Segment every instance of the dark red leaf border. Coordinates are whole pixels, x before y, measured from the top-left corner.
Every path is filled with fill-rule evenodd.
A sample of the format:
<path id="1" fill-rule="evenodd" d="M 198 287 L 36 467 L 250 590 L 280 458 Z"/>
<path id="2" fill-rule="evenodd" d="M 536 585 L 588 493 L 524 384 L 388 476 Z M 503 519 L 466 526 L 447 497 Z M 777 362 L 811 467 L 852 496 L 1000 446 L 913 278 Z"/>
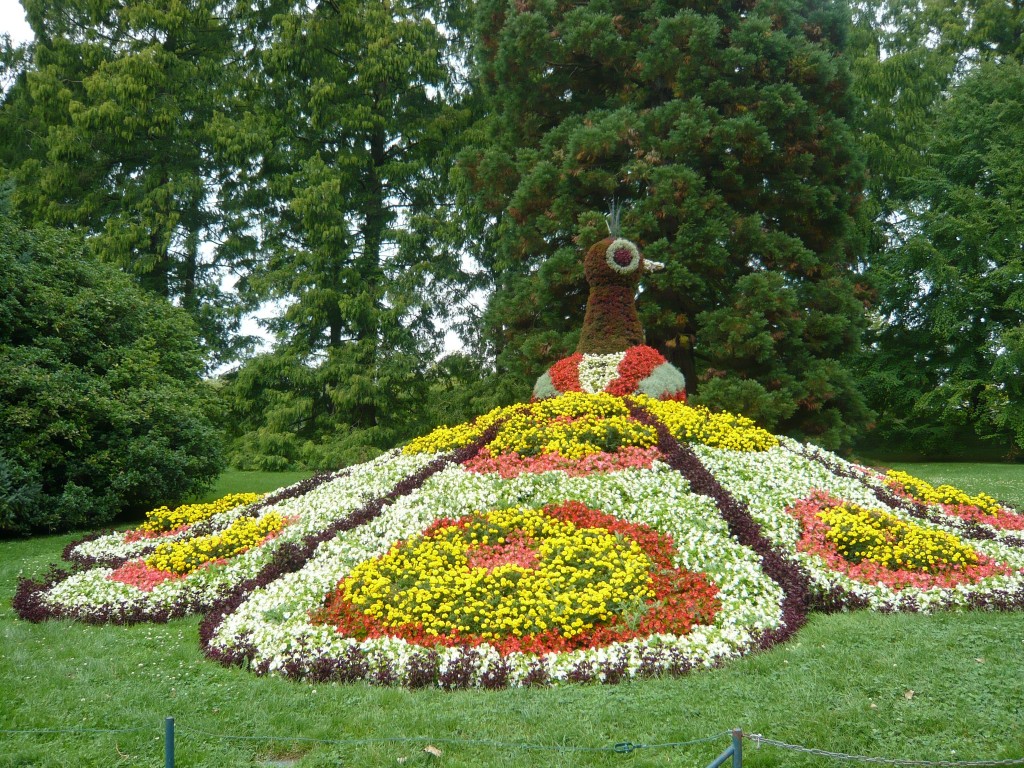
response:
<path id="1" fill-rule="evenodd" d="M 759 647 L 768 648 L 789 638 L 805 623 L 809 607 L 808 577 L 778 550 L 771 543 L 761 532 L 760 526 L 750 514 L 745 504 L 730 494 L 703 464 L 689 445 L 676 439 L 665 424 L 644 408 L 629 404 L 633 418 L 656 428 L 659 440 L 658 445 L 670 467 L 682 474 L 689 482 L 693 492 L 713 499 L 728 527 L 729 533 L 759 556 L 764 572 L 781 587 L 784 593 L 781 626 L 762 635 L 758 642 Z"/>

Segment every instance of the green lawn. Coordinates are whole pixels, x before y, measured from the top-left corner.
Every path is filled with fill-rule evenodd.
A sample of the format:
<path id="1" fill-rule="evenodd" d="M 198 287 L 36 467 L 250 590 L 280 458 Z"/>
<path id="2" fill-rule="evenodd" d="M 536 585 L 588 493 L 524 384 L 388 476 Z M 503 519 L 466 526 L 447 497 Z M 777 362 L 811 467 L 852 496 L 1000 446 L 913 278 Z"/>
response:
<path id="1" fill-rule="evenodd" d="M 791 743 L 855 754 L 934 761 L 1024 759 L 1024 615 L 1013 613 L 955 613 L 927 616 L 856 613 L 814 617 L 789 643 L 716 669 L 678 678 L 637 682 L 616 686 L 571 686 L 522 690 L 453 692 L 375 688 L 367 685 L 310 685 L 257 677 L 241 669 L 224 669 L 203 659 L 198 649 L 196 618 L 132 627 L 97 627 L 61 621 L 35 625 L 16 620 L 9 603 L 18 574 L 42 574 L 72 536 L 0 542 L 0 729 L 144 729 L 120 733 L 40 734 L 0 733 L 0 766 L 163 766 L 163 725 L 166 715 L 177 718 L 177 765 L 189 768 L 274 765 L 325 766 L 437 765 L 442 766 L 706 766 L 728 743 L 728 736 L 693 748 L 662 747 L 617 754 L 609 749 L 618 742 L 654 745 L 686 741 L 739 728 Z M 747 743 L 744 766 L 840 766 L 828 759 Z M 1011 487 L 1023 478 L 964 465 L 942 465 L 980 483 L 998 475 Z M 431 743 L 443 753 L 435 758 L 422 750 Z M 540 752 L 515 745 L 541 745 L 550 749 Z M 578 752 L 575 748 L 610 748 L 606 751 Z"/>
<path id="2" fill-rule="evenodd" d="M 196 502 L 206 502 L 214 500 L 228 494 L 249 492 L 264 493 L 298 482 L 312 476 L 313 472 L 303 471 L 279 472 L 267 472 L 230 470 L 221 474 L 211 489 L 195 498 Z"/>

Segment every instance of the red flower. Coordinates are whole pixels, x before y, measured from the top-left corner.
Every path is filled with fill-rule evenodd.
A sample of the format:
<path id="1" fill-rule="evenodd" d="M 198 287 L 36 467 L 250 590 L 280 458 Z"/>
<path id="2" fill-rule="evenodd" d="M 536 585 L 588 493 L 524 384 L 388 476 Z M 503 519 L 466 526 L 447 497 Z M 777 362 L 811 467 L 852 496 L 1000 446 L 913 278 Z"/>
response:
<path id="1" fill-rule="evenodd" d="M 126 563 L 108 575 L 107 579 L 130 585 L 147 592 L 152 590 L 159 584 L 165 581 L 185 578 L 185 574 L 179 574 L 169 571 L 158 570 L 147 565 L 144 559 L 138 559 Z"/>
<path id="2" fill-rule="evenodd" d="M 579 377 L 579 365 L 583 358 L 583 354 L 577 353 L 557 361 L 549 370 L 549 375 L 555 389 L 562 393 L 572 391 L 582 391 L 582 386 Z"/>
<path id="3" fill-rule="evenodd" d="M 842 556 L 835 545 L 824 536 L 831 528 L 816 515 L 823 510 L 841 505 L 842 501 L 834 498 L 822 491 L 814 491 L 809 498 L 798 501 L 786 510 L 801 523 L 802 533 L 796 549 L 819 556 L 830 569 L 840 572 L 857 581 L 873 584 L 882 583 L 897 592 L 910 586 L 925 589 L 936 587 L 951 588 L 961 584 L 972 584 L 988 576 L 1014 573 L 1013 569 L 977 552 L 978 564 L 950 566 L 934 573 L 904 569 L 892 569 L 868 559 L 855 564 Z"/>
<path id="4" fill-rule="evenodd" d="M 333 624 L 339 632 L 359 640 L 383 637 L 399 637 L 412 644 L 425 646 L 474 647 L 487 643 L 503 655 L 515 652 L 542 654 L 600 647 L 654 634 L 686 634 L 697 624 L 711 624 L 721 607 L 717 589 L 704 574 L 690 572 L 673 566 L 675 548 L 672 538 L 643 524 L 632 523 L 590 508 L 576 500 L 544 507 L 545 514 L 583 528 L 599 528 L 636 541 L 652 564 L 650 582 L 655 594 L 631 620 L 617 615 L 609 622 L 568 638 L 555 629 L 518 637 L 513 635 L 494 640 L 455 630 L 443 635 L 427 634 L 421 624 L 385 625 L 344 599 L 340 586 L 328 598 L 324 607 L 311 616 L 315 623 Z M 512 535 L 501 548 L 490 545 L 476 547 L 471 555 L 487 568 L 505 561 L 537 559 L 531 543 L 525 536 Z M 425 530 L 425 537 L 453 525 L 465 527 L 469 517 L 458 521 L 438 520 Z"/>
<path id="5" fill-rule="evenodd" d="M 635 393 L 641 381 L 649 376 L 657 367 L 666 362 L 665 358 L 653 348 L 643 345 L 629 347 L 618 366 L 618 377 L 609 384 L 604 391 L 621 397 Z"/>
<path id="6" fill-rule="evenodd" d="M 583 476 L 595 473 L 615 471 L 630 468 L 650 468 L 654 461 L 664 457 L 657 447 L 642 448 L 635 446 L 626 446 L 613 453 L 603 452 L 588 455 L 579 460 L 570 459 L 558 453 L 541 454 L 524 458 L 516 454 L 500 454 L 493 457 L 487 448 L 483 448 L 472 458 L 462 465 L 469 471 L 479 473 L 496 473 L 505 478 L 511 478 L 526 473 L 539 473 L 558 470 L 566 472 L 569 476 Z"/>

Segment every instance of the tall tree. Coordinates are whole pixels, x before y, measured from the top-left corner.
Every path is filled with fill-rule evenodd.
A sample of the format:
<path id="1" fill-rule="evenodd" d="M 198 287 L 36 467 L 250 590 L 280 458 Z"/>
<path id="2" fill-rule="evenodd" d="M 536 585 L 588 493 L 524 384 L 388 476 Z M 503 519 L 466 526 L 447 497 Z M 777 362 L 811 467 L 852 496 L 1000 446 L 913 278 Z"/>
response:
<path id="1" fill-rule="evenodd" d="M 197 321 L 214 356 L 231 357 L 230 331 L 237 325 L 231 302 L 220 287 L 229 267 L 218 255 L 216 245 L 224 227 L 216 202 L 220 178 L 231 174 L 217 166 L 212 151 L 211 121 L 217 104 L 230 84 L 234 46 L 220 0 L 167 3 L 154 0 L 102 0 L 96 2 L 24 0 L 26 12 L 36 38 L 24 86 L 13 90 L 3 106 L 5 131 L 10 130 L 18 148 L 15 158 L 7 158 L 17 179 L 17 204 L 29 217 L 56 225 L 80 228 L 89 233 L 88 246 L 97 256 L 134 274 L 143 287 L 184 306 Z"/>
<path id="2" fill-rule="evenodd" d="M 1012 147 L 1013 131 L 1005 119 L 1015 111 L 1012 93 L 994 87 L 1001 75 L 1015 83 L 1017 66 L 1023 61 L 1024 5 L 1000 0 L 970 0 L 966 3 L 876 1 L 856 3 L 856 30 L 853 38 L 855 89 L 863 104 L 857 125 L 869 168 L 868 207 L 875 224 L 869 255 L 868 279 L 879 288 L 878 305 L 860 375 L 871 406 L 879 413 L 878 428 L 864 445 L 872 450 L 961 455 L 977 451 L 979 438 L 1005 451 L 1014 444 L 1014 398 L 1005 399 L 1012 386 L 999 370 L 1013 371 L 1013 344 L 1005 337 L 1009 311 L 1006 273 L 1016 268 L 1012 248 L 1005 245 L 1008 185 L 1017 165 Z M 1000 104 L 991 110 L 971 97 L 971 89 L 979 89 Z M 991 173 L 1002 180 L 994 185 L 982 182 Z M 998 148 L 1001 167 L 993 166 Z M 953 227 L 963 231 L 950 240 Z"/>
<path id="3" fill-rule="evenodd" d="M 601 214 L 613 198 L 627 205 L 622 228 L 651 258 L 668 263 L 664 273 L 651 279 L 639 302 L 649 340 L 686 374 L 691 393 L 702 402 L 747 413 L 773 429 L 809 437 L 831 447 L 846 446 L 869 417 L 843 361 L 857 346 L 863 323 L 863 294 L 854 270 L 860 246 L 857 218 L 864 176 L 848 121 L 853 112 L 848 66 L 842 55 L 849 21 L 841 4 L 789 0 L 702 2 L 674 0 L 592 0 L 588 2 L 485 0 L 481 1 L 477 81 L 489 100 L 489 117 L 475 128 L 476 147 L 462 155 L 465 198 L 491 254 L 483 259 L 495 282 L 485 327 L 501 368 L 517 378 L 523 390 L 552 360 L 573 348 L 585 301 L 579 252 L 605 234 Z"/>
<path id="4" fill-rule="evenodd" d="M 877 402 L 881 414 L 877 439 L 905 449 L 947 454 L 970 449 L 978 437 L 1013 455 L 1024 447 L 1024 220 L 1024 66 L 1011 58 L 978 64 L 939 107 L 928 134 L 926 166 L 908 186 L 913 220 L 904 237 L 877 259 L 883 315 L 873 334 L 865 380 L 873 402 Z"/>
<path id="5" fill-rule="evenodd" d="M 249 88 L 238 112 L 226 111 L 218 126 L 224 147 L 244 170 L 234 190 L 233 204 L 254 214 L 257 230 L 238 234 L 257 238 L 261 255 L 244 287 L 262 298 L 281 302 L 282 312 L 269 323 L 280 341 L 277 351 L 238 372 L 234 387 L 247 414 L 239 422 L 247 452 L 258 454 L 260 441 L 276 456 L 280 446 L 332 444 L 302 458 L 313 465 L 350 461 L 390 446 L 424 394 L 427 365 L 438 349 L 442 331 L 439 322 L 460 290 L 458 254 L 447 245 L 451 217 L 444 186 L 452 136 L 456 134 L 462 114 L 450 104 L 453 88 L 443 4 L 408 0 L 368 3 L 352 0 L 331 0 L 319 4 L 280 4 L 273 14 L 240 10 L 239 25 L 257 31 L 248 52 Z M 262 402 L 266 395 L 279 407 L 252 411 L 244 401 Z"/>

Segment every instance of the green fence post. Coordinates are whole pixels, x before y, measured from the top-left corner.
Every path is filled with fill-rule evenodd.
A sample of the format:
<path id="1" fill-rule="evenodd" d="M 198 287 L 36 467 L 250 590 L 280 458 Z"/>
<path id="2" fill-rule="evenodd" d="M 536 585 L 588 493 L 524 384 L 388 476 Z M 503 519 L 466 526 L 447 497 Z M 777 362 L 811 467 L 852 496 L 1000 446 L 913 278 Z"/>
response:
<path id="1" fill-rule="evenodd" d="M 165 768 L 174 768 L 175 759 L 174 755 L 175 749 L 174 738 L 175 740 L 175 723 L 173 717 L 165 717 Z"/>
<path id="2" fill-rule="evenodd" d="M 730 746 L 723 751 L 707 768 L 719 768 L 727 763 L 731 759 L 732 768 L 742 768 L 742 729 L 734 729 L 732 732 L 732 740 Z"/>

